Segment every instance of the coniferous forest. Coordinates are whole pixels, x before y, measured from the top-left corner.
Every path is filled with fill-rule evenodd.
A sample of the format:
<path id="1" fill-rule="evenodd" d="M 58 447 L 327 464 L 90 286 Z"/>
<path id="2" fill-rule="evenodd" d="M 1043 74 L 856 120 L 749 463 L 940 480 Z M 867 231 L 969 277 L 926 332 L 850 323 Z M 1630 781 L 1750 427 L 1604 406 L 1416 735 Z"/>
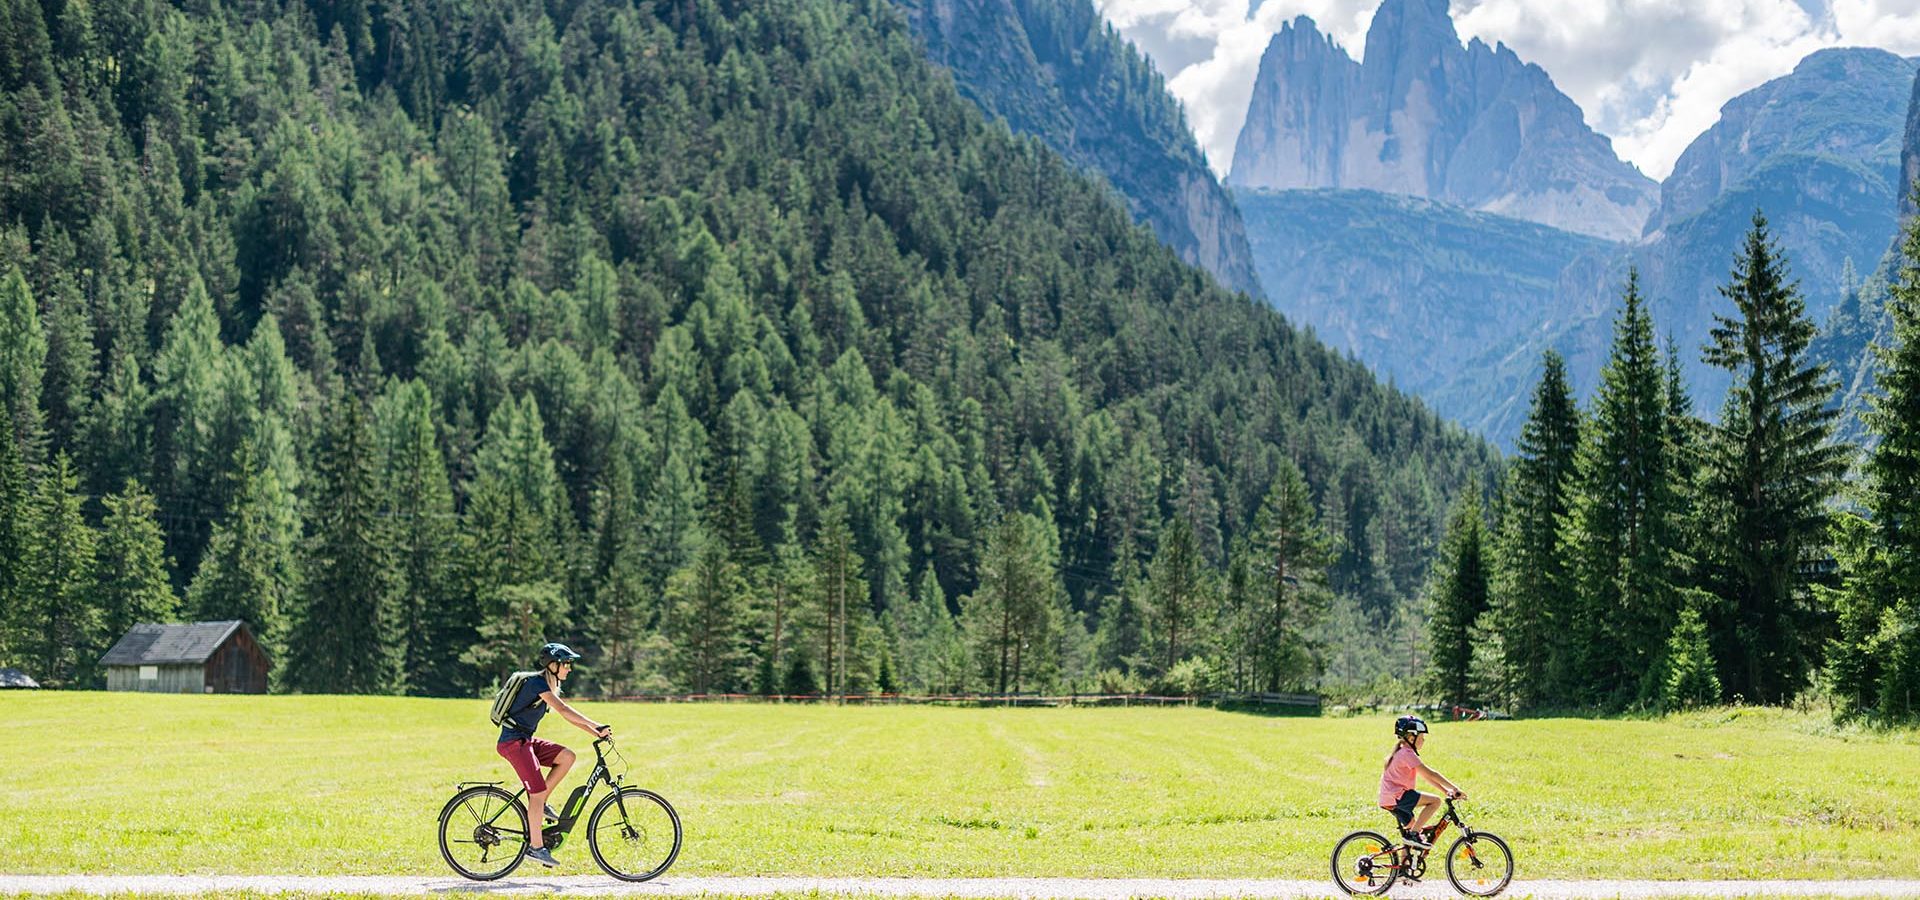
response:
<path id="1" fill-rule="evenodd" d="M 1920 225 L 1910 232 L 1888 291 L 1893 326 L 1858 449 L 1840 439 L 1834 380 L 1809 350 L 1815 329 L 1762 214 L 1730 259 L 1720 322 L 1704 348 L 1665 341 L 1635 277 L 1625 282 L 1598 391 L 1580 403 L 1560 358 L 1547 354 L 1515 458 L 1509 461 L 1246 296 L 1226 292 L 1135 224 L 1111 189 L 971 107 L 883 0 L 509 0 L 502 2 L 0 0 L 0 405 L 0 660 L 58 688 L 100 685 L 99 655 L 134 622 L 246 619 L 270 652 L 275 691 L 475 695 L 553 638 L 586 650 L 585 691 L 765 693 L 1366 690 L 1505 709 L 1606 711 L 1829 697 L 1844 711 L 1907 719 L 1920 703 Z M 1693 357 L 1731 373 L 1725 398 L 1689 397 L 1679 371 Z"/>
<path id="2" fill-rule="evenodd" d="M 246 619 L 272 656 L 275 691 L 474 695 L 554 638 L 587 651 L 584 691 L 1282 690 L 1408 674 L 1426 662 L 1422 603 L 1454 501 L 1490 497 L 1501 477 L 1495 452 L 1244 296 L 1226 293 L 1135 225 L 1111 190 L 978 113 L 924 57 L 898 11 L 880 0 L 420 0 L 0 0 L 0 405 L 0 659 L 55 687 L 99 686 L 98 656 L 133 622 Z M 1742 559 L 1708 570 L 1730 583 L 1778 560 Z M 1585 450 L 1566 477 L 1606 477 Z"/>

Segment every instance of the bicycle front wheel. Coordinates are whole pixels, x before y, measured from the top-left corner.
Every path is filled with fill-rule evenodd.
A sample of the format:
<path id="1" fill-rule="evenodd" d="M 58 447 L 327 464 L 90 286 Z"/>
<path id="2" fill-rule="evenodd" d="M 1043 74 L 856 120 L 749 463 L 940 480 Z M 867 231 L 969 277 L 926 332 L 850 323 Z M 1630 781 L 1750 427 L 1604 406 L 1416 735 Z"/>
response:
<path id="1" fill-rule="evenodd" d="M 456 873 L 468 879 L 484 881 L 498 879 L 512 872 L 523 860 L 527 847 L 527 822 L 525 808 L 513 795 L 498 787 L 488 785 L 468 788 L 457 793 L 444 807 L 439 817 L 438 842 L 444 859 Z"/>
<path id="2" fill-rule="evenodd" d="M 1446 856 L 1447 877 L 1457 891 L 1471 896 L 1492 897 L 1504 891 L 1510 885 L 1514 872 L 1514 865 L 1509 848 L 1501 838 L 1484 832 L 1462 836 L 1454 842 Z"/>
<path id="3" fill-rule="evenodd" d="M 1385 837 L 1373 832 L 1360 831 L 1348 835 L 1335 846 L 1331 861 L 1333 879 L 1338 887 L 1348 895 L 1383 895 L 1393 886 L 1400 873 L 1391 844 Z"/>
<path id="4" fill-rule="evenodd" d="M 664 798 L 653 792 L 633 787 L 624 787 L 606 797 L 598 804 L 588 822 L 588 842 L 595 861 L 608 873 L 619 879 L 635 882 L 648 881 L 665 872 L 677 858 L 682 838 L 681 824 L 676 811 Z"/>

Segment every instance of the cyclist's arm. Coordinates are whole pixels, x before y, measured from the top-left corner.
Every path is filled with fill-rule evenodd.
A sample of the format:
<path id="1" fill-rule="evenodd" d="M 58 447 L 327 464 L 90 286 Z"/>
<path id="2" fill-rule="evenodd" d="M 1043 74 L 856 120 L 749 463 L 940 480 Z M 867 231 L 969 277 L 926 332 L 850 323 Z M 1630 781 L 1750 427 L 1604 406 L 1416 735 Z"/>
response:
<path id="1" fill-rule="evenodd" d="M 1430 782 L 1440 787 L 1451 795 L 1459 795 L 1464 793 L 1452 782 L 1430 767 L 1423 763 L 1419 763 L 1417 767 L 1418 773 L 1425 776 Z"/>
<path id="2" fill-rule="evenodd" d="M 550 709 L 559 714 L 568 721 L 585 731 L 598 737 L 602 736 L 607 727 L 584 716 L 551 691 L 545 691 L 540 696 Z"/>

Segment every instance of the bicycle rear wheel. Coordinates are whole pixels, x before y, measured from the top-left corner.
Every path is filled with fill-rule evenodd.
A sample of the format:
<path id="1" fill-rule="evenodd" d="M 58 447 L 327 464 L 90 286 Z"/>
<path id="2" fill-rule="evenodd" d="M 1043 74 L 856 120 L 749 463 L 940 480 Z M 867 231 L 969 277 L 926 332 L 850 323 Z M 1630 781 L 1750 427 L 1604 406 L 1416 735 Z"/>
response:
<path id="1" fill-rule="evenodd" d="M 1331 861 L 1333 879 L 1342 891 L 1350 895 L 1384 895 L 1394 884 L 1400 873 L 1390 842 L 1383 836 L 1373 832 L 1359 831 L 1348 835 L 1335 846 Z"/>
<path id="2" fill-rule="evenodd" d="M 1479 832 L 1458 838 L 1447 852 L 1446 863 L 1448 879 L 1457 891 L 1471 896 L 1492 897 L 1502 892 L 1510 885 L 1514 872 L 1514 865 L 1509 848 L 1501 838 L 1485 832 Z"/>
<path id="3" fill-rule="evenodd" d="M 525 808 L 510 793 L 498 787 L 488 785 L 468 788 L 458 792 L 444 807 L 439 817 L 438 842 L 444 859 L 455 872 L 468 879 L 484 881 L 498 879 L 512 872 L 523 861 L 527 847 L 527 822 Z"/>
<path id="4" fill-rule="evenodd" d="M 664 798 L 653 792 L 633 787 L 624 787 L 603 799 L 596 807 L 588 823 L 588 842 L 595 861 L 608 873 L 619 879 L 636 882 L 647 881 L 665 872 L 677 858 L 682 838 L 681 824 L 676 811 Z"/>

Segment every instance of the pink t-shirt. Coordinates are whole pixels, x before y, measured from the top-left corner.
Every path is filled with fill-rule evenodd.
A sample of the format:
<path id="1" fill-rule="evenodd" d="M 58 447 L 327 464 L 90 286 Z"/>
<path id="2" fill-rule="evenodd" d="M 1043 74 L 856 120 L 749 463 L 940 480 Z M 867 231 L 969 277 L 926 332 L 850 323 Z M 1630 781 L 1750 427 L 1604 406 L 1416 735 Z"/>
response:
<path id="1" fill-rule="evenodd" d="M 1384 808 L 1392 808 L 1406 791 L 1414 789 L 1416 776 L 1421 763 L 1417 752 L 1410 747 L 1403 745 L 1392 754 L 1387 763 L 1380 784 L 1379 805 Z"/>

